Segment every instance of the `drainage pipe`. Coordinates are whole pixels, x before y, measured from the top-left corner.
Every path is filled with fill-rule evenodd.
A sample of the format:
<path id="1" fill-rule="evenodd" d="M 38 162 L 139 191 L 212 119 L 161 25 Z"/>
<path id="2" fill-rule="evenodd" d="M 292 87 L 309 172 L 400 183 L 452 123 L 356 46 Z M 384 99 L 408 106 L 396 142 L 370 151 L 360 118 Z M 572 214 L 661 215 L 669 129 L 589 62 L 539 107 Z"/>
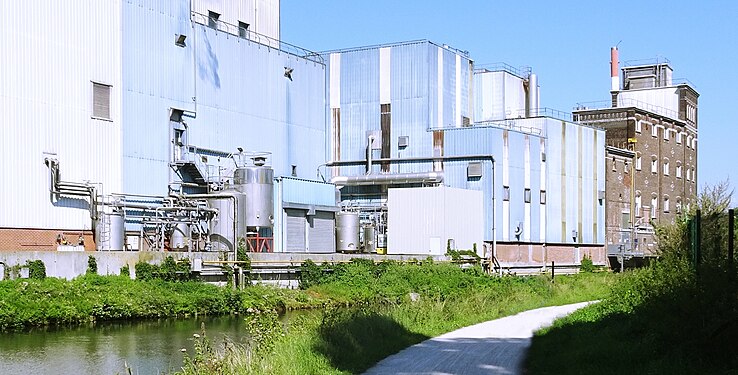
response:
<path id="1" fill-rule="evenodd" d="M 443 172 L 426 172 L 422 173 L 387 174 L 376 174 L 353 176 L 336 176 L 331 179 L 331 183 L 342 186 L 378 185 L 401 184 L 424 183 L 439 183 L 443 182 Z"/>

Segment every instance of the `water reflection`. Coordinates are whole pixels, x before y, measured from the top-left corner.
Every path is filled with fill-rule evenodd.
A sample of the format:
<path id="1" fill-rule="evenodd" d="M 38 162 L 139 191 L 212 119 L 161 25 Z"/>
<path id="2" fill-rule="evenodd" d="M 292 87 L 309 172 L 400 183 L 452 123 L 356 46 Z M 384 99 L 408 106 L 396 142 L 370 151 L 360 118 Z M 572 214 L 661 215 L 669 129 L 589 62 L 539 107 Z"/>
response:
<path id="1" fill-rule="evenodd" d="M 4 333 L 0 343 L 0 374 L 124 374 L 126 363 L 131 369 L 132 374 L 155 374 L 175 370 L 181 367 L 183 358 L 182 347 L 192 354 L 193 345 L 192 334 L 200 332 L 201 323 L 205 324 L 208 336 L 214 344 L 218 344 L 226 337 L 236 343 L 244 343 L 247 337 L 242 317 L 235 316 L 219 317 L 181 320 L 167 319 L 130 322 L 104 323 L 91 326 L 59 329 L 36 330 L 22 333 Z"/>

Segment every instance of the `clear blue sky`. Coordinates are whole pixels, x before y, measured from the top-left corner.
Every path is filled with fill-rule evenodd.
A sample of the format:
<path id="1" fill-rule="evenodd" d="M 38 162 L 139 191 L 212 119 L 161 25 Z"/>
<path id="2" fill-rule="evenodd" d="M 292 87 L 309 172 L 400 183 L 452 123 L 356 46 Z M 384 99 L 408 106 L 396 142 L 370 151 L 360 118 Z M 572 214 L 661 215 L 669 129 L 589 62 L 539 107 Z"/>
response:
<path id="1" fill-rule="evenodd" d="M 609 48 L 620 42 L 620 61 L 668 57 L 674 70 L 674 78 L 688 78 L 700 94 L 699 104 L 698 182 L 700 187 L 730 178 L 733 187 L 738 187 L 738 121 L 733 110 L 738 108 L 738 1 L 635 1 L 488 1 L 312 0 L 281 0 L 281 38 L 285 41 L 316 51 L 419 39 L 427 39 L 467 51 L 476 64 L 504 62 L 514 66 L 530 66 L 538 75 L 541 88 L 541 106 L 568 111 L 579 102 L 609 99 Z"/>

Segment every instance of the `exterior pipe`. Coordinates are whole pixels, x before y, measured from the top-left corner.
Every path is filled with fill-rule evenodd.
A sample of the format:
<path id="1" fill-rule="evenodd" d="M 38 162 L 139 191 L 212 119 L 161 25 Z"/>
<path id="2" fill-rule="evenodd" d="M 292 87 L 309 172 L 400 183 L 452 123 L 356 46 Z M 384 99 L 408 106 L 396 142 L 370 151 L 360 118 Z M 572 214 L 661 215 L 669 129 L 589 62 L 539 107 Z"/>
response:
<path id="1" fill-rule="evenodd" d="M 233 202 L 234 217 L 238 217 L 238 200 L 235 195 L 223 194 L 172 194 L 170 196 L 178 199 L 195 198 L 204 198 L 227 199 L 231 199 Z M 233 259 L 236 260 L 237 258 L 238 241 L 237 228 L 237 220 L 234 220 L 233 227 L 233 247 L 234 245 L 233 254 Z"/>
<path id="2" fill-rule="evenodd" d="M 331 179 L 331 183 L 342 186 L 376 185 L 377 184 L 383 185 L 394 184 L 429 183 L 439 183 L 443 182 L 443 172 L 428 172 L 424 173 L 389 174 L 375 174 L 359 176 L 337 176 Z"/>
<path id="3" fill-rule="evenodd" d="M 369 134 L 368 138 L 367 149 L 366 148 L 367 158 L 367 168 L 366 175 L 368 175 L 372 173 L 372 145 L 374 140 L 374 136 Z"/>

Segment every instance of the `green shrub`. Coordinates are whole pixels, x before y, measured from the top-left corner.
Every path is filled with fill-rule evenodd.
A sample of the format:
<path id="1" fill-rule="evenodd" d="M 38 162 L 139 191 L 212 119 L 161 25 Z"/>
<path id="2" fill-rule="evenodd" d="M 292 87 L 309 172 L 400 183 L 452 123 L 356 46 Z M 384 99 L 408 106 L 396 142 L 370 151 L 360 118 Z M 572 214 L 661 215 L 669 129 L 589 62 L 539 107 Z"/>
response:
<path id="1" fill-rule="evenodd" d="M 29 278 L 39 280 L 46 278 L 46 271 L 45 264 L 40 260 L 28 260 L 26 264 L 29 270 Z"/>
<path id="2" fill-rule="evenodd" d="M 98 274 L 98 268 L 96 259 L 93 255 L 89 255 L 88 258 L 88 264 L 86 272 L 86 274 Z"/>
<path id="3" fill-rule="evenodd" d="M 148 263 L 143 261 L 140 261 L 135 264 L 136 279 L 141 280 L 152 280 L 158 278 L 159 268 L 158 266 L 154 265 Z"/>
<path id="4" fill-rule="evenodd" d="M 302 289 L 307 289 L 312 286 L 317 285 L 321 283 L 323 279 L 323 268 L 319 266 L 309 259 L 307 259 L 300 265 L 299 276 L 299 287 Z"/>
<path id="5" fill-rule="evenodd" d="M 585 255 L 581 261 L 580 268 L 580 272 L 590 273 L 595 271 L 595 267 L 592 260 L 589 256 Z"/>
<path id="6" fill-rule="evenodd" d="M 128 264 L 125 265 L 120 268 L 120 275 L 122 276 L 126 276 L 130 278 L 130 268 Z"/>
<path id="7" fill-rule="evenodd" d="M 177 264 L 175 260 L 174 260 L 172 256 L 167 256 L 159 267 L 158 274 L 157 272 L 157 277 L 165 281 L 177 281 Z"/>

